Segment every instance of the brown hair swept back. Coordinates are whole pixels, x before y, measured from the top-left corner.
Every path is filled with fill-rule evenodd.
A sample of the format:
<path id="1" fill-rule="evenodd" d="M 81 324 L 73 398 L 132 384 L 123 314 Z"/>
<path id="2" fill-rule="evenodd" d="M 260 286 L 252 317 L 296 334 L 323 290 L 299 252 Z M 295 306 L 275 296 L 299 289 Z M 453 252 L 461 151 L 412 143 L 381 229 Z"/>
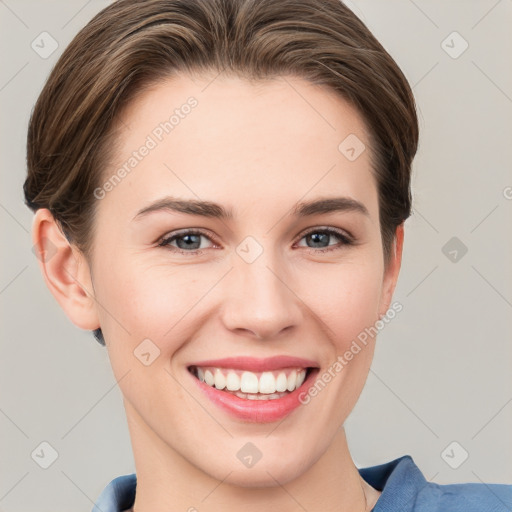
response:
<path id="1" fill-rule="evenodd" d="M 225 72 L 251 80 L 262 80 L 283 75 L 297 76 L 335 91 L 355 107 L 365 121 L 370 133 L 374 176 L 378 187 L 380 223 L 385 263 L 389 261 L 396 229 L 411 213 L 410 173 L 418 142 L 418 123 L 412 91 L 401 70 L 360 19 L 339 0 L 118 0 L 99 12 L 75 37 L 63 52 L 45 83 L 30 117 L 27 141 L 27 161 L 28 173 L 24 186 L 25 203 L 33 210 L 48 208 L 70 241 L 91 259 L 96 199 L 94 192 L 116 148 L 116 121 L 122 108 L 148 87 L 178 72 Z M 97 339 L 102 343 L 101 332 L 96 330 Z"/>

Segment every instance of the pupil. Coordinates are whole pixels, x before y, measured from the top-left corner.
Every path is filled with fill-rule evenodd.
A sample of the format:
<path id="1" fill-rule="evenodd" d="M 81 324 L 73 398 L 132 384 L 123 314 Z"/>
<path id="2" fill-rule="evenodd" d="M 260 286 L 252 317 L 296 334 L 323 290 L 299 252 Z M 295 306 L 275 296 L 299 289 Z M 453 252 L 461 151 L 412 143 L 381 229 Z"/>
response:
<path id="1" fill-rule="evenodd" d="M 322 240 L 318 240 L 322 238 L 324 242 L 327 242 L 329 235 L 325 233 L 313 233 L 315 234 L 311 234 L 310 236 L 313 240 L 314 243 L 317 243 Z"/>
<path id="2" fill-rule="evenodd" d="M 188 234 L 190 235 L 185 235 L 177 239 L 178 245 L 180 248 L 191 248 L 191 244 L 198 244 L 198 242 L 200 246 L 199 237 L 199 235 L 192 235 Z M 185 244 L 179 244 L 181 240 L 186 240 Z M 191 240 L 194 236 L 197 240 Z M 184 247 L 182 247 L 179 245 L 184 245 Z M 199 247 L 193 247 L 195 249 Z"/>

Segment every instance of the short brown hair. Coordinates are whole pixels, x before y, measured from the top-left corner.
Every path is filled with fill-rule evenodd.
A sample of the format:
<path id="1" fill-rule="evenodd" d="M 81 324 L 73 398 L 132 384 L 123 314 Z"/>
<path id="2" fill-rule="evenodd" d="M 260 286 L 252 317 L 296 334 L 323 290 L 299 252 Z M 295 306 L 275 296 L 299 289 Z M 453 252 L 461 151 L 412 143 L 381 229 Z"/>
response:
<path id="1" fill-rule="evenodd" d="M 60 57 L 47 80 L 32 112 L 28 127 L 27 148 L 28 175 L 24 184 L 25 203 L 33 210 L 48 208 L 69 240 L 89 258 L 91 257 L 96 199 L 94 192 L 116 148 L 116 121 L 122 108 L 147 88 L 179 72 L 226 72 L 251 80 L 262 80 L 283 75 L 292 75 L 333 90 L 355 107 L 364 120 L 370 132 L 373 168 L 378 190 L 380 225 L 385 264 L 389 262 L 396 229 L 411 213 L 410 177 L 412 161 L 417 149 L 419 131 L 414 99 L 410 86 L 397 64 L 358 17 L 339 0 L 117 0 L 97 14 L 74 38 Z M 99 329 L 95 332 L 99 341 L 101 333 Z"/>

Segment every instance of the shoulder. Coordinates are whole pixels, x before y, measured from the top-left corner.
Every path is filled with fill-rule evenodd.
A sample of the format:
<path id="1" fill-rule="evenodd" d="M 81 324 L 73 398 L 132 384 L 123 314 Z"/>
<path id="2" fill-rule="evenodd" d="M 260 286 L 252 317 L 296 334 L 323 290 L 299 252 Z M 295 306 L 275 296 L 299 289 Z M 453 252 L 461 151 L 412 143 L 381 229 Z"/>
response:
<path id="1" fill-rule="evenodd" d="M 132 474 L 124 475 L 114 478 L 104 489 L 93 506 L 92 512 L 122 512 L 131 508 L 134 502 L 135 498 L 136 485 L 137 481 L 135 472 Z"/>
<path id="2" fill-rule="evenodd" d="M 381 465 L 359 469 L 360 474 L 368 483 L 381 492 L 380 496 L 372 512 L 389 512 L 399 510 L 405 512 L 508 512 L 512 511 L 512 485 L 479 483 L 439 484 L 427 481 L 409 454 Z"/>
<path id="3" fill-rule="evenodd" d="M 420 512 L 427 511 L 480 512 L 510 512 L 512 509 L 512 485 L 500 484 L 471 483 L 449 484 L 442 485 L 428 482 L 427 486 L 418 492 L 415 508 L 412 510 Z"/>

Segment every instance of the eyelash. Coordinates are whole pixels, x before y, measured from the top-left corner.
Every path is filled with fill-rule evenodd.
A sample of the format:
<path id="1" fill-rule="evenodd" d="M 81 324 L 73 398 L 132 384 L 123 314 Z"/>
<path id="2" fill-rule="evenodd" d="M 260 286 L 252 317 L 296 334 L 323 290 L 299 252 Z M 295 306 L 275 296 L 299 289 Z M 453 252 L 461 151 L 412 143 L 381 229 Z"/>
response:
<path id="1" fill-rule="evenodd" d="M 332 228 L 315 228 L 303 234 L 299 240 L 299 241 L 311 234 L 318 233 L 334 235 L 342 241 L 342 245 L 336 245 L 318 249 L 307 247 L 304 248 L 313 253 L 325 253 L 341 249 L 345 246 L 349 246 L 354 244 L 353 238 L 340 230 Z M 189 255 L 201 255 L 204 250 L 198 249 L 188 251 L 170 246 L 170 243 L 176 239 L 184 237 L 188 235 L 201 235 L 215 242 L 208 234 L 200 230 L 192 229 L 176 233 L 168 237 L 163 238 L 158 245 L 160 247 L 172 247 L 172 252 Z"/>

